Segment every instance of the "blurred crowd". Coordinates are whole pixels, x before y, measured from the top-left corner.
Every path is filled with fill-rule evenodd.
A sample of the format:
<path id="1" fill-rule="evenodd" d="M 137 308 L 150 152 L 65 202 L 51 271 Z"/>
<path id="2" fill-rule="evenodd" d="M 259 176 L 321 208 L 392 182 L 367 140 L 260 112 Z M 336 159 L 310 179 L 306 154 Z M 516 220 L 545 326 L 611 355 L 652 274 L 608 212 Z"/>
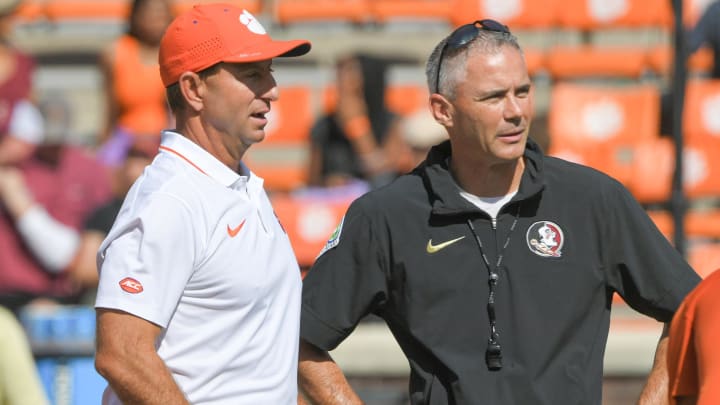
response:
<path id="1" fill-rule="evenodd" d="M 32 56 L 12 44 L 11 37 L 14 14 L 21 0 L 0 0 L 0 306 L 17 315 L 27 305 L 92 304 L 98 277 L 95 258 L 99 246 L 110 228 L 128 189 L 157 152 L 161 130 L 175 125 L 165 100 L 165 92 L 158 73 L 157 54 L 160 38 L 174 15 L 170 0 L 132 0 L 125 32 L 100 53 L 97 66 L 103 74 L 106 112 L 101 129 L 90 144 L 77 145 L 70 141 L 73 115 L 64 99 L 37 99 L 33 86 L 36 64 Z M 430 147 L 446 139 L 445 129 L 435 122 L 426 107 L 403 116 L 391 110 L 386 102 L 388 59 L 368 53 L 351 53 L 338 58 L 335 65 L 335 100 L 328 112 L 317 117 L 308 136 L 307 186 L 316 189 L 352 187 L 356 190 L 367 190 L 386 185 L 400 174 L 411 170 L 423 160 Z M 717 21 L 720 17 L 720 3 L 715 3 L 690 37 L 692 52 L 705 43 L 715 47 L 715 62 L 720 54 Z M 531 135 L 546 151 L 549 145 L 546 122 L 537 116 Z M 11 331 L 12 319 L 0 311 L 0 331 Z M 27 347 L 20 343 L 19 353 L 27 353 Z M 717 77 L 718 66 L 714 66 L 713 77 Z M 4 392 L 0 378 L 0 398 Z"/>
<path id="2" fill-rule="evenodd" d="M 56 97 L 38 100 L 33 90 L 34 58 L 12 44 L 13 18 L 22 0 L 1 0 L 0 5 L 0 246 L 0 304 L 14 312 L 32 302 L 92 303 L 96 280 L 95 252 L 120 207 L 125 192 L 156 152 L 160 131 L 175 125 L 165 100 L 165 91 L 158 75 L 157 52 L 160 38 L 174 15 L 171 0 L 132 0 L 125 31 L 100 53 L 97 64 L 104 80 L 105 112 L 100 129 L 90 144 L 77 145 L 69 141 L 73 114 L 65 100 Z M 307 185 L 309 189 L 341 188 L 351 186 L 355 193 L 386 185 L 401 173 L 412 170 L 424 157 L 430 146 L 442 142 L 446 137 L 444 129 L 433 120 L 425 107 L 406 114 L 399 114 L 387 106 L 389 58 L 369 53 L 350 53 L 338 57 L 335 66 L 334 101 L 313 124 L 308 139 Z M 694 52 L 703 45 L 720 46 L 715 22 L 720 16 L 720 2 L 710 6 L 690 36 L 689 50 Z M 544 117 L 537 117 L 531 135 L 547 151 L 550 142 Z"/>
<path id="3" fill-rule="evenodd" d="M 0 246 L 0 305 L 17 314 L 29 305 L 79 304 L 92 305 L 97 279 L 95 258 L 98 247 L 111 226 L 128 189 L 157 152 L 161 129 L 173 127 L 174 123 L 165 100 L 165 91 L 158 73 L 157 54 L 160 38 L 174 15 L 169 0 L 132 0 L 126 31 L 100 52 L 97 64 L 103 78 L 106 107 L 102 127 L 90 143 L 71 142 L 73 113 L 65 99 L 50 96 L 38 101 L 32 85 L 37 62 L 11 42 L 14 13 L 22 1 L 3 0 L 0 7 Z M 423 159 L 429 147 L 445 139 L 444 129 L 434 121 L 425 109 L 403 116 L 391 111 L 385 101 L 388 61 L 377 55 L 361 53 L 341 56 L 336 63 L 336 101 L 326 115 L 319 116 L 307 136 L 309 153 L 308 187 L 319 189 L 356 185 L 355 190 L 366 190 L 385 185 L 401 173 L 411 170 Z"/>

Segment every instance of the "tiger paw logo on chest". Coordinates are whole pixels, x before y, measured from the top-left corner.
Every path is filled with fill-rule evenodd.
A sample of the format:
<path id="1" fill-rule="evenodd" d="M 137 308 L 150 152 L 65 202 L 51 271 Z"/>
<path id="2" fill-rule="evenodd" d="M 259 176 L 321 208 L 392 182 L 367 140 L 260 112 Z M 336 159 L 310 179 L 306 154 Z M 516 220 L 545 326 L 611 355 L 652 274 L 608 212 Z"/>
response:
<path id="1" fill-rule="evenodd" d="M 532 252 L 542 257 L 561 257 L 564 238 L 562 229 L 555 223 L 548 221 L 539 221 L 532 224 L 528 229 L 526 237 L 526 241 L 529 248 Z"/>

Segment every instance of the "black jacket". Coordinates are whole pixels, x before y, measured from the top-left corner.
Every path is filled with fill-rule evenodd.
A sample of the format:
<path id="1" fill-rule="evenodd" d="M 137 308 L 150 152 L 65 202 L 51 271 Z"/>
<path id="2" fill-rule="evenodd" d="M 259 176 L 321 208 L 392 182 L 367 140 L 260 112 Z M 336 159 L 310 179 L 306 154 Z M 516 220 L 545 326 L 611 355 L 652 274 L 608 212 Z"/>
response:
<path id="1" fill-rule="evenodd" d="M 489 216 L 459 195 L 459 189 L 448 170 L 449 141 L 432 149 L 425 163 L 387 187 L 365 194 L 351 205 L 344 219 L 304 281 L 301 338 L 328 351 L 341 342 L 367 313 L 375 313 L 386 321 L 411 365 L 410 392 L 412 404 L 600 404 L 604 353 L 609 327 L 612 294 L 617 291 L 634 309 L 667 323 L 683 298 L 700 279 L 668 242 L 625 188 L 615 180 L 593 169 L 546 156 L 529 140 L 525 155 L 526 166 L 518 193 L 499 213 L 495 230 Z M 492 267 L 507 240 L 494 303 L 504 366 L 500 371 L 490 371 L 484 358 L 489 336 L 488 301 L 488 270 L 482 258 L 481 249 Z M 517 217 L 516 227 L 508 239 L 509 230 Z M 438 244 L 455 241 L 438 250 Z M 482 250 L 474 237 L 479 236 Z"/>

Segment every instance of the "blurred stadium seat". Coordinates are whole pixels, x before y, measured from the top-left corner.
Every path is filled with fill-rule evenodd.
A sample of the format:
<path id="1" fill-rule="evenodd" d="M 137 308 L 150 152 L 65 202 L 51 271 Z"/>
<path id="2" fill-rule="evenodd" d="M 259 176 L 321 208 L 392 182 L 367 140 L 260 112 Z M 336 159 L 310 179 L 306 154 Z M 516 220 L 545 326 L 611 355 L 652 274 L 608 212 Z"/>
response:
<path id="1" fill-rule="evenodd" d="M 130 8 L 130 1 L 126 0 L 49 0 L 44 2 L 43 7 L 44 13 L 47 19 L 53 22 L 78 21 L 104 21 L 108 20 L 118 22 L 123 22 L 127 19 Z"/>
<path id="2" fill-rule="evenodd" d="M 505 24 L 513 30 L 549 30 L 556 24 L 559 0 L 549 0 L 545 1 L 529 0 L 506 1 L 502 0 L 457 0 L 452 19 L 456 26 L 469 23 L 476 19 L 488 18 L 497 20 Z"/>
<path id="3" fill-rule="evenodd" d="M 243 8 L 257 17 L 263 10 L 263 6 L 264 2 L 261 0 L 222 0 L 222 2 L 234 5 Z M 219 2 L 217 0 L 173 0 L 173 9 L 176 15 L 189 10 L 194 4 L 213 3 Z"/>
<path id="4" fill-rule="evenodd" d="M 300 85 L 291 85 L 281 88 L 279 100 L 273 103 L 271 111 L 267 116 L 269 122 L 265 129 L 266 136 L 263 142 L 253 145 L 246 154 L 244 159 L 253 172 L 264 179 L 266 189 L 270 192 L 285 192 L 294 190 L 305 186 L 307 182 L 307 157 L 309 142 L 310 129 L 316 113 L 313 107 L 315 104 L 314 89 L 308 86 Z"/>
<path id="5" fill-rule="evenodd" d="M 691 140 L 720 139 L 720 79 L 695 79 L 688 82 L 686 88 L 685 106 L 683 112 L 683 132 L 686 140 Z"/>
<path id="6" fill-rule="evenodd" d="M 577 0 L 562 3 L 562 6 L 557 8 L 557 18 L 560 26 L 567 29 L 576 30 L 596 30 L 606 28 L 618 28 L 622 27 L 639 28 L 662 25 L 665 14 L 665 9 L 659 5 L 657 0 L 621 0 L 611 1 Z M 669 0 L 664 2 L 670 4 Z"/>
<path id="7" fill-rule="evenodd" d="M 658 0 L 623 0 L 609 1 L 579 0 L 565 3 L 558 10 L 559 27 L 566 32 L 580 33 L 582 40 L 580 44 L 560 44 L 549 50 L 547 58 L 548 70 L 552 76 L 558 79 L 596 76 L 614 77 L 639 78 L 650 69 L 648 53 L 656 44 L 647 33 L 652 32 L 660 33 L 664 28 L 665 9 L 658 5 Z M 613 32 L 624 32 L 622 40 L 611 43 L 595 40 L 599 35 Z"/>
<path id="8" fill-rule="evenodd" d="M 267 117 L 269 122 L 265 129 L 266 131 L 266 137 L 263 143 L 268 144 L 306 142 L 309 138 L 309 134 L 312 123 L 315 117 L 314 104 L 314 89 L 309 86 L 299 85 L 290 85 L 281 87 L 279 94 L 279 99 L 272 103 L 272 108 Z"/>
<path id="9" fill-rule="evenodd" d="M 633 147 L 631 161 L 631 174 L 629 179 L 625 184 L 634 197 L 642 204 L 649 204 L 664 203 L 669 201 L 671 194 L 673 173 L 675 169 L 675 150 L 672 138 L 664 137 L 644 141 L 637 144 Z"/>
<path id="10" fill-rule="evenodd" d="M 426 108 L 428 105 L 428 99 L 429 97 L 427 88 L 425 84 L 408 83 L 400 84 L 396 84 L 390 83 L 387 88 L 385 98 L 389 109 L 394 112 L 401 115 L 407 115 L 412 113 L 421 108 Z"/>
<path id="11" fill-rule="evenodd" d="M 720 267 L 720 243 L 706 242 L 708 243 L 697 243 L 690 247 L 688 251 L 688 262 L 702 278 L 706 277 Z"/>
<path id="12" fill-rule="evenodd" d="M 654 140 L 646 141 L 635 146 L 632 158 L 632 177 L 627 184 L 628 188 L 641 203 L 654 203 L 667 201 L 670 196 L 673 174 L 675 166 L 674 158 L 675 152 L 672 140 L 667 137 Z M 692 201 L 710 198 L 720 197 L 720 139 L 714 139 L 696 140 L 690 139 L 685 142 L 683 153 L 683 184 L 686 197 Z M 720 236 L 720 227 L 715 233 Z"/>
<path id="13" fill-rule="evenodd" d="M 674 53 L 673 46 L 668 44 L 662 44 L 654 47 L 648 51 L 648 67 L 658 75 L 670 75 L 673 64 Z M 707 47 L 703 47 L 688 57 L 687 63 L 687 67 L 690 73 L 698 75 L 710 72 L 713 64 L 713 52 L 711 48 Z"/>
<path id="14" fill-rule="evenodd" d="M 658 136 L 659 108 L 659 89 L 651 85 L 605 86 L 562 82 L 554 85 L 551 90 L 549 114 L 549 128 L 551 139 L 553 145 L 578 149 L 592 149 L 602 145 L 633 145 L 644 140 L 654 139 Z"/>
<path id="15" fill-rule="evenodd" d="M 356 23 L 362 23 L 367 21 L 370 16 L 370 11 L 368 0 L 275 0 L 273 15 L 276 22 L 283 25 L 288 24 L 311 22 L 342 21 Z"/>
<path id="16" fill-rule="evenodd" d="M 635 79 L 639 78 L 649 69 L 645 49 L 631 46 L 600 46 L 591 44 L 575 45 L 559 45 L 551 47 L 545 54 L 545 65 L 550 76 L 556 80 L 567 80 L 571 79 L 609 77 Z"/>
<path id="17" fill-rule="evenodd" d="M 306 267 L 311 265 L 339 224 L 351 202 L 351 198 L 345 199 L 300 198 L 287 195 L 279 195 L 272 198 L 272 204 L 279 219 L 288 235 L 301 267 Z"/>
<path id="18" fill-rule="evenodd" d="M 367 0 L 369 6 L 371 18 L 374 22 L 382 24 L 395 21 L 406 20 L 437 20 L 437 21 L 450 24 L 455 0 Z"/>

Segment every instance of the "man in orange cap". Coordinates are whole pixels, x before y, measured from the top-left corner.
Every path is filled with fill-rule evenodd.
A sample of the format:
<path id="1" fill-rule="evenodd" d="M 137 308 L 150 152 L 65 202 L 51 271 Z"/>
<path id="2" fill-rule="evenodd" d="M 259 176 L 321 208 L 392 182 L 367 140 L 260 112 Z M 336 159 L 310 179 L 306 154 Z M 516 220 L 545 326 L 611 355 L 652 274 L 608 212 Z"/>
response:
<path id="1" fill-rule="evenodd" d="M 271 68 L 273 57 L 300 56 L 310 51 L 310 43 L 304 40 L 274 41 L 251 13 L 227 4 L 205 4 L 194 7 L 171 22 L 161 42 L 159 53 L 160 72 L 178 128 L 163 132 L 159 154 L 130 189 L 113 226 L 98 252 L 97 340 L 96 367 L 110 384 L 103 397 L 103 404 L 136 403 L 171 404 L 288 404 L 297 402 L 297 357 L 299 337 L 300 272 L 287 236 L 275 215 L 260 180 L 241 161 L 250 146 L 263 140 L 271 105 L 280 96 Z"/>

